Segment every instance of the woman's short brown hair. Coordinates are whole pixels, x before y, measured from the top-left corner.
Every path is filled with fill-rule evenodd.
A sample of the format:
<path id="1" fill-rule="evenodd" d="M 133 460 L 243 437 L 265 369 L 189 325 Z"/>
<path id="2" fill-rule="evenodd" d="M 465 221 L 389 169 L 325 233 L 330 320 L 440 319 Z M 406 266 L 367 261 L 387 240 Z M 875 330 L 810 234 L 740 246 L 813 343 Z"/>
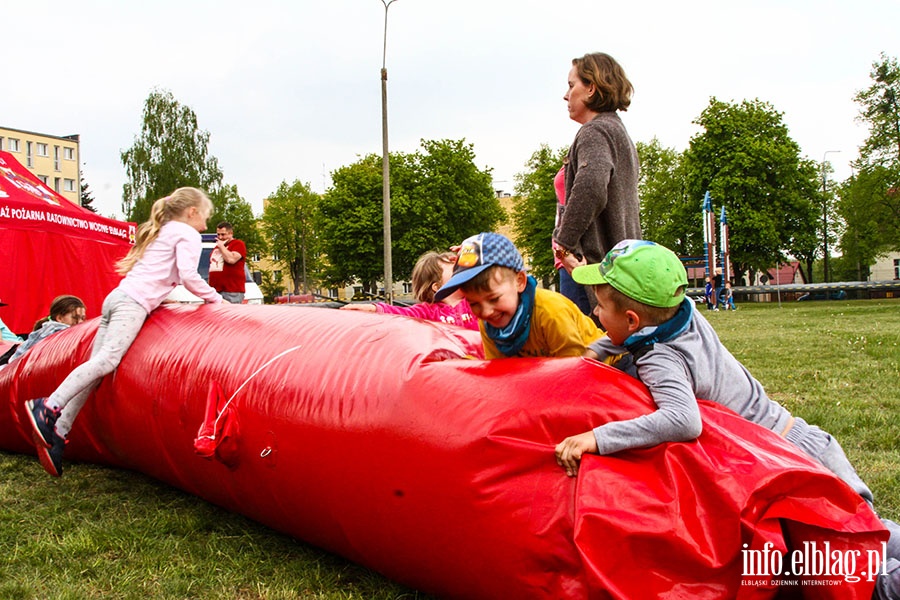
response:
<path id="1" fill-rule="evenodd" d="M 588 86 L 592 84 L 596 87 L 597 92 L 591 95 L 585 103 L 588 109 L 597 112 L 627 111 L 634 91 L 633 87 L 619 63 L 606 53 L 589 53 L 580 58 L 575 58 L 572 62 L 580 79 Z"/>

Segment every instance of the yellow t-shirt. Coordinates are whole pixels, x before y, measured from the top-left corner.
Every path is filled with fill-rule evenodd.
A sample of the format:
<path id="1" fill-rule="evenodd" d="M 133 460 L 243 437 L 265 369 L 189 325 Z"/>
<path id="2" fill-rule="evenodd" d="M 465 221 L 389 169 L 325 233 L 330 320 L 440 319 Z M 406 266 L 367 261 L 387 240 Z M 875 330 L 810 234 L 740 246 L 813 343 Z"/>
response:
<path id="1" fill-rule="evenodd" d="M 559 293 L 540 288 L 535 290 L 535 303 L 532 315 L 529 336 L 517 357 L 548 357 L 581 356 L 589 344 L 606 334 L 595 325 L 591 318 L 583 314 L 574 303 Z M 486 359 L 507 358 L 496 346 L 486 333 L 483 321 L 478 320 Z"/>

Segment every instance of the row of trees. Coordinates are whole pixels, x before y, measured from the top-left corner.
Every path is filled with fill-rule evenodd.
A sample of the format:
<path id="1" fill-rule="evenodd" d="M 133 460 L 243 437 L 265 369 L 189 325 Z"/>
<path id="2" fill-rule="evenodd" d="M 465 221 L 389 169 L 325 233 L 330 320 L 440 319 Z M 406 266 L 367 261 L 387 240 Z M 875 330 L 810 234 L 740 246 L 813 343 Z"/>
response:
<path id="1" fill-rule="evenodd" d="M 854 175 L 841 185 L 828 189 L 824 185 L 829 166 L 802 157 L 798 144 L 791 139 L 782 115 L 771 104 L 758 100 L 728 103 L 713 98 L 695 122 L 702 128 L 683 153 L 661 145 L 657 139 L 636 143 L 641 162 L 640 195 L 643 236 L 659 242 L 684 255 L 703 255 L 702 202 L 705 191 L 710 191 L 717 212 L 724 205 L 730 227 L 731 255 L 737 276 L 767 269 L 791 257 L 801 261 L 811 282 L 824 275 L 818 264 L 826 248 L 838 248 L 842 256 L 834 260 L 830 280 L 863 280 L 877 257 L 900 249 L 900 67 L 895 59 L 883 56 L 873 64 L 872 85 L 854 96 L 860 107 L 859 118 L 871 131 L 854 164 Z M 526 198 L 516 206 L 514 221 L 518 234 L 517 243 L 534 257 L 536 274 L 552 277 L 552 258 L 547 241 L 552 233 L 555 204 L 552 177 L 562 164 L 567 149 L 553 150 L 543 145 L 526 164 L 527 171 L 517 176 L 516 193 Z"/>
<path id="2" fill-rule="evenodd" d="M 801 260 L 810 278 L 825 246 L 840 249 L 842 258 L 835 260 L 831 279 L 863 279 L 877 255 L 900 249 L 900 65 L 884 54 L 873 66 L 871 87 L 856 94 L 861 119 L 871 130 L 850 179 L 827 190 L 821 184 L 827 166 L 802 157 L 799 146 L 790 136 L 782 114 L 761 99 L 730 104 L 713 98 L 695 122 L 702 128 L 683 153 L 661 145 L 657 139 L 637 144 L 641 162 L 640 196 L 643 234 L 686 256 L 703 254 L 701 202 L 705 191 L 711 192 L 716 211 L 725 206 L 731 234 L 731 255 L 736 275 L 753 275 L 791 257 Z M 359 282 L 372 292 L 383 271 L 382 176 L 380 155 L 369 155 L 332 173 L 333 186 L 321 196 L 300 181 L 284 182 L 267 198 L 263 214 L 258 220 L 235 186 L 226 184 L 216 159 L 208 155 L 209 133 L 199 129 L 196 115 L 165 90 L 153 90 L 145 103 L 142 132 L 121 156 L 128 178 L 123 192 L 123 208 L 130 221 L 146 221 L 151 203 L 179 186 L 193 185 L 207 190 L 217 209 L 210 222 L 231 221 L 252 253 L 273 253 L 295 283 L 294 291 Z M 408 279 L 416 258 L 425 250 L 445 248 L 476 232 L 493 229 L 506 219 L 492 188 L 490 170 L 476 167 L 473 147 L 462 140 L 423 140 L 416 153 L 391 153 L 393 271 L 399 279 Z M 517 202 L 512 216 L 516 243 L 531 258 L 533 274 L 549 283 L 555 275 L 550 244 L 556 204 L 552 181 L 567 152 L 542 145 L 516 177 Z"/>
<path id="3" fill-rule="evenodd" d="M 867 275 L 867 268 L 877 256 L 900 249 L 900 65 L 896 59 L 883 55 L 874 63 L 870 75 L 872 82 L 870 87 L 856 94 L 855 100 L 860 107 L 859 120 L 868 126 L 869 134 L 854 165 L 854 174 L 840 186 L 840 196 L 836 208 L 840 218 L 838 231 L 842 258 L 835 262 L 835 275 L 840 279 L 863 278 Z"/>
<path id="4" fill-rule="evenodd" d="M 230 220 L 251 254 L 272 254 L 281 268 L 290 273 L 295 293 L 323 286 L 341 286 L 360 282 L 366 291 L 375 292 L 383 270 L 382 175 L 381 156 L 369 155 L 332 173 L 333 187 L 320 197 L 303 181 L 284 182 L 266 199 L 262 218 L 255 218 L 249 203 L 240 196 L 236 185 L 225 184 L 216 159 L 208 155 L 209 134 L 199 129 L 194 111 L 178 102 L 168 91 L 154 90 L 145 103 L 142 129 L 133 146 L 120 154 L 128 176 L 123 192 L 123 209 L 130 221 L 145 222 L 153 202 L 181 185 L 206 189 L 216 209 L 209 223 Z M 429 249 L 445 249 L 478 231 L 492 230 L 506 218 L 493 190 L 490 170 L 476 167 L 474 149 L 463 140 L 422 140 L 420 149 L 412 153 L 390 153 L 391 172 L 393 271 L 399 279 L 408 279 L 418 257 Z M 267 275 L 265 283 L 277 288 L 282 283 Z"/>

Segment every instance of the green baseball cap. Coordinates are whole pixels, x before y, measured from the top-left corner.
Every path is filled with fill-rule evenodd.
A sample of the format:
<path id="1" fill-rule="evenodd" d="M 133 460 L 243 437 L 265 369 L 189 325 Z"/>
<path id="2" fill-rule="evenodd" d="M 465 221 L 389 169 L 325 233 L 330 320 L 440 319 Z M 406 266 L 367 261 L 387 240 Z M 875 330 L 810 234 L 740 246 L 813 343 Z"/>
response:
<path id="1" fill-rule="evenodd" d="M 686 271 L 680 259 L 670 250 L 653 242 L 641 240 L 623 240 L 608 252 L 602 262 L 578 267 L 573 270 L 572 277 L 578 283 L 584 285 L 608 284 L 625 295 L 641 303 L 656 307 L 668 308 L 679 305 L 682 301 L 688 284 Z"/>

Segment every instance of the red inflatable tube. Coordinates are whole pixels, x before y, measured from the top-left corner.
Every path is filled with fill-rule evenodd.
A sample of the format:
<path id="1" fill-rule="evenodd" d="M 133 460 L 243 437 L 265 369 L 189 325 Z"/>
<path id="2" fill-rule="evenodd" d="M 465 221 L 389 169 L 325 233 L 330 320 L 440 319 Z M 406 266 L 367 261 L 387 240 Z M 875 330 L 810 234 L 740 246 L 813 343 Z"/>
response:
<path id="1" fill-rule="evenodd" d="M 699 439 L 605 457 L 587 456 L 576 479 L 568 478 L 555 462 L 553 448 L 561 439 L 609 420 L 651 412 L 653 404 L 641 383 L 587 359 L 543 359 L 473 360 L 479 346 L 477 333 L 412 319 L 306 307 L 204 305 L 164 307 L 154 312 L 114 375 L 105 379 L 74 424 L 65 458 L 137 470 L 286 533 L 359 562 L 409 586 L 446 598 L 768 598 L 773 597 L 870 598 L 873 584 L 865 558 L 878 555 L 888 534 L 858 494 L 775 435 L 709 403 L 702 403 L 704 430 Z M 0 447 L 33 454 L 24 401 L 49 394 L 72 368 L 88 357 L 97 319 L 51 337 L 0 373 Z M 826 574 L 802 555 L 827 551 L 835 557 L 860 557 L 854 566 L 846 559 Z"/>

